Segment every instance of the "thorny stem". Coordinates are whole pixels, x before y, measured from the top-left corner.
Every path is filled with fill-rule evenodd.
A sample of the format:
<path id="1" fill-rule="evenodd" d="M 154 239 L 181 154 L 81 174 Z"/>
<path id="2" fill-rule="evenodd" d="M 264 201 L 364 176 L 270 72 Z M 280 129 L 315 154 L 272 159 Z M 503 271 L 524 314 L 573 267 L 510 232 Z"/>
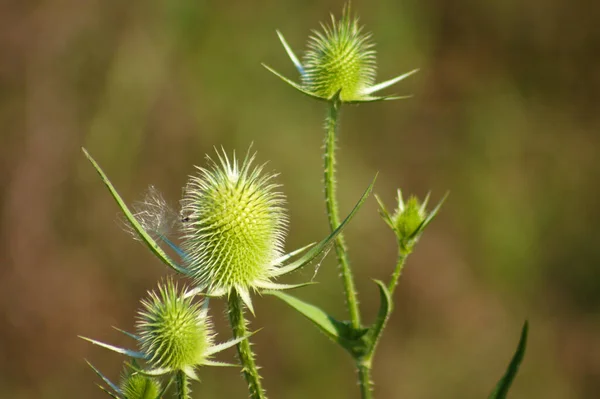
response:
<path id="1" fill-rule="evenodd" d="M 247 383 L 251 399 L 267 399 L 261 384 L 261 378 L 258 372 L 253 353 L 251 349 L 249 340 L 246 339 L 237 344 L 237 348 L 240 361 L 243 368 L 242 372 Z M 247 322 L 244 317 L 242 300 L 237 292 L 234 290 L 229 294 L 228 301 L 228 314 L 234 338 L 240 338 L 248 335 L 246 327 Z"/>
<path id="2" fill-rule="evenodd" d="M 393 273 L 389 284 L 388 285 L 388 289 L 390 296 L 393 295 L 394 291 L 396 287 L 400 276 L 404 267 L 404 265 L 409 254 L 403 251 L 399 248 L 398 252 L 397 263 Z"/>
<path id="3" fill-rule="evenodd" d="M 373 384 L 371 378 L 371 367 L 370 362 L 365 362 L 357 361 L 357 368 L 359 376 L 359 383 L 361 394 L 361 399 L 373 399 L 372 388 Z"/>
<path id="4" fill-rule="evenodd" d="M 340 225 L 338 205 L 336 195 L 335 164 L 335 146 L 336 138 L 339 122 L 339 116 L 341 105 L 338 97 L 330 102 L 326 122 L 327 136 L 325 142 L 325 153 L 324 157 L 325 165 L 324 179 L 325 189 L 325 196 L 328 219 L 331 230 L 333 231 Z M 340 266 L 346 300 L 349 312 L 351 324 L 357 330 L 361 325 L 357 294 L 347 254 L 347 249 L 342 232 L 335 239 L 335 248 L 338 262 Z M 361 359 L 356 359 L 356 365 L 359 377 L 359 383 L 362 399 L 373 399 L 372 393 L 371 370 L 370 361 L 364 361 Z"/>
<path id="5" fill-rule="evenodd" d="M 335 165 L 335 145 L 339 114 L 341 106 L 339 99 L 334 99 L 330 103 L 326 120 L 326 124 L 327 136 L 325 142 L 325 153 L 324 157 L 325 165 L 324 177 L 325 191 L 325 196 L 328 219 L 331 230 L 334 231 L 340 224 L 338 206 L 336 196 Z M 341 274 L 343 281 L 345 294 L 351 322 L 353 327 L 360 328 L 360 314 L 358 304 L 357 295 L 353 278 L 349 263 L 345 241 L 342 232 L 335 239 L 335 248 L 338 262 L 341 269 Z"/>
<path id="6" fill-rule="evenodd" d="M 186 374 L 182 371 L 178 371 L 176 374 L 176 383 L 177 399 L 190 399 L 191 390 L 190 390 L 188 378 Z"/>

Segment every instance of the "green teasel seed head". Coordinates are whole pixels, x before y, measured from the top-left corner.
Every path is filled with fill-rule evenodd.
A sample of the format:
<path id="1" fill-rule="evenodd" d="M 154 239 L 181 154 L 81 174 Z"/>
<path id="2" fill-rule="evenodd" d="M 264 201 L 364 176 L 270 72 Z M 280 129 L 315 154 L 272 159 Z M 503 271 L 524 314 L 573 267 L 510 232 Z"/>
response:
<path id="1" fill-rule="evenodd" d="M 258 287 L 263 283 L 269 280 L 276 267 L 275 260 L 281 256 L 287 224 L 287 218 L 283 205 L 285 201 L 283 194 L 278 191 L 279 186 L 272 181 L 276 174 L 263 173 L 264 166 L 252 166 L 255 156 L 248 153 L 243 161 L 239 163 L 234 153 L 231 161 L 226 154 L 224 150 L 217 152 L 218 162 L 208 157 L 209 168 L 198 168 L 198 174 L 191 177 L 186 187 L 182 204 L 182 213 L 186 220 L 183 224 L 183 249 L 186 254 L 187 268 L 198 286 L 204 288 L 209 295 L 225 295 L 236 289 L 243 297 L 248 297 L 249 289 Z"/>
<path id="2" fill-rule="evenodd" d="M 198 302 L 193 302 L 193 296 L 186 296 L 187 289 L 179 290 L 173 280 L 169 279 L 164 283 L 160 284 L 157 291 L 150 292 L 148 298 L 142 300 L 142 308 L 139 312 L 136 325 L 141 349 L 154 369 L 182 370 L 186 371 L 205 362 L 213 341 L 212 327 L 205 308 Z"/>
<path id="3" fill-rule="evenodd" d="M 280 40 L 287 54 L 301 76 L 301 82 L 297 83 L 264 64 L 265 68 L 298 91 L 312 98 L 329 102 L 358 103 L 408 98 L 411 96 L 379 95 L 374 94 L 405 79 L 419 70 L 415 69 L 380 83 L 375 83 L 376 67 L 376 55 L 370 33 L 365 33 L 358 22 L 358 18 L 353 16 L 348 5 L 343 10 L 342 17 L 338 20 L 332 15 L 330 25 L 321 24 L 322 31 L 314 30 L 308 42 L 308 48 L 301 62 L 285 39 L 282 33 L 277 31 Z"/>
<path id="4" fill-rule="evenodd" d="M 304 89 L 322 98 L 331 98 L 339 91 L 340 101 L 353 101 L 360 100 L 364 95 L 364 91 L 374 84 L 376 72 L 376 60 L 370 33 L 364 33 L 356 18 L 351 15 L 350 7 L 346 5 L 341 18 L 338 22 L 332 14 L 331 19 L 331 25 L 321 24 L 322 31 L 313 31 L 313 35 L 309 38 L 308 47 L 303 62 L 305 72 L 302 76 L 302 85 Z"/>
<path id="5" fill-rule="evenodd" d="M 122 376 L 120 387 L 123 399 L 158 399 L 162 389 L 160 383 L 154 378 L 126 369 Z"/>
<path id="6" fill-rule="evenodd" d="M 400 190 L 398 190 L 397 199 L 398 205 L 394 212 L 390 214 L 379 197 L 376 197 L 380 207 L 379 211 L 381 216 L 394 232 L 397 238 L 398 244 L 402 253 L 407 254 L 411 252 L 418 241 L 424 230 L 437 214 L 448 195 L 447 193 L 433 210 L 428 212 L 426 208 L 429 200 L 429 193 L 421 204 L 416 196 L 411 196 L 405 201 Z"/>

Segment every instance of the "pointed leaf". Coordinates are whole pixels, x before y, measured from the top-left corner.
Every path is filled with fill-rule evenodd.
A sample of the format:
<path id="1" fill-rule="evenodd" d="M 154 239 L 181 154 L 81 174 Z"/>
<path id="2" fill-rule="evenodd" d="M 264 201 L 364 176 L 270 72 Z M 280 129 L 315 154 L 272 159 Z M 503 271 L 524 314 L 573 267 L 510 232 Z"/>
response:
<path id="1" fill-rule="evenodd" d="M 237 292 L 242 301 L 246 306 L 252 314 L 255 317 L 255 313 L 250 293 L 248 290 L 242 287 L 237 287 Z"/>
<path id="2" fill-rule="evenodd" d="M 379 197 L 379 196 L 375 194 L 376 201 L 377 201 L 380 207 L 379 210 L 380 215 L 385 222 L 393 229 L 394 229 L 393 223 L 390 215 L 386 207 L 383 202 Z"/>
<path id="3" fill-rule="evenodd" d="M 377 177 L 376 175 L 373 180 L 353 209 L 350 213 L 338 227 L 335 231 L 334 231 L 325 239 L 309 250 L 303 257 L 283 267 L 278 270 L 279 276 L 293 271 L 309 263 L 319 255 L 346 226 L 356 213 L 362 206 L 371 192 Z"/>
<path id="4" fill-rule="evenodd" d="M 134 334 L 133 334 L 121 329 L 114 326 L 112 326 L 112 328 L 120 332 L 137 341 L 141 340 L 139 339 L 141 338 Z"/>
<path id="5" fill-rule="evenodd" d="M 489 399 L 505 399 L 511 385 L 518 371 L 520 365 L 524 357 L 526 348 L 528 332 L 528 321 L 525 321 L 522 330 L 519 342 L 516 350 L 504 376 L 500 379 L 491 395 L 490 394 Z"/>
<path id="6" fill-rule="evenodd" d="M 133 358 L 142 359 L 147 359 L 147 357 L 144 353 L 140 352 L 133 351 L 108 344 L 88 338 L 86 337 L 80 336 L 78 337 L 94 344 L 105 348 L 118 353 L 126 355 Z"/>
<path id="7" fill-rule="evenodd" d="M 119 388 L 114 384 L 97 369 L 92 365 L 89 361 L 85 360 L 88 365 L 104 382 L 105 383 L 117 394 L 121 394 L 121 392 Z M 102 388 L 104 387 L 99 386 Z M 108 392 L 107 392 L 107 393 L 111 394 Z"/>
<path id="8" fill-rule="evenodd" d="M 368 103 L 384 101 L 400 100 L 404 99 L 408 99 L 413 97 L 413 95 L 397 96 L 372 96 L 364 95 L 357 99 L 353 100 L 347 100 L 343 102 L 346 104 L 353 104 Z"/>
<path id="9" fill-rule="evenodd" d="M 278 36 L 288 55 L 293 63 L 300 74 L 300 75 L 304 76 L 305 72 L 303 67 L 299 60 L 296 56 L 291 48 L 286 41 L 282 34 L 277 30 L 276 32 Z"/>
<path id="10" fill-rule="evenodd" d="M 297 90 L 306 95 L 312 98 L 323 101 L 328 101 L 328 99 L 321 97 L 318 96 L 313 93 L 306 90 L 300 86 L 300 85 L 285 77 L 270 67 L 265 64 L 262 64 L 265 68 L 285 82 Z"/>
<path id="11" fill-rule="evenodd" d="M 293 257 L 303 252 L 309 248 L 315 245 L 315 243 L 310 243 L 310 244 L 301 248 L 297 249 L 282 256 L 276 259 L 272 264 L 275 265 L 279 265 L 283 263 Z M 274 276 L 278 275 L 276 274 L 277 275 L 272 275 Z"/>
<path id="12" fill-rule="evenodd" d="M 449 196 L 449 192 L 448 191 L 436 206 L 428 215 L 426 218 L 409 238 L 409 239 L 413 239 L 421 234 L 424 230 L 431 222 L 434 218 L 439 212 L 442 206 L 448 197 Z"/>
<path id="13" fill-rule="evenodd" d="M 240 365 L 238 364 L 227 363 L 223 362 L 213 361 L 207 360 L 202 363 L 202 365 L 206 366 L 223 367 L 240 367 Z"/>
<path id="14" fill-rule="evenodd" d="M 415 69 L 391 79 L 372 86 L 364 90 L 362 93 L 368 95 L 376 92 L 391 86 L 400 81 L 418 72 L 420 69 Z"/>
<path id="15" fill-rule="evenodd" d="M 205 355 L 207 357 L 220 352 L 224 350 L 234 346 L 243 341 L 247 339 L 256 333 L 256 331 L 241 337 L 219 344 L 215 345 L 210 348 L 206 350 Z"/>
<path id="16" fill-rule="evenodd" d="M 96 384 L 97 387 L 114 399 L 123 399 L 121 398 L 107 389 L 101 385 L 100 384 Z"/>
<path id="17" fill-rule="evenodd" d="M 139 237 L 161 261 L 171 268 L 179 273 L 188 275 L 188 271 L 174 263 L 156 242 L 143 228 L 129 209 L 103 171 L 85 148 L 81 148 L 85 155 L 97 172 L 115 200 L 128 221 Z"/>
<path id="18" fill-rule="evenodd" d="M 183 261 L 187 261 L 189 258 L 187 254 L 178 246 L 166 237 L 163 235 L 159 235 L 159 238 L 171 248 Z"/>
<path id="19" fill-rule="evenodd" d="M 153 377 L 163 376 L 164 375 L 173 372 L 174 370 L 170 368 L 161 368 L 151 369 L 149 370 L 140 368 L 137 366 L 131 365 L 131 368 L 136 372 L 146 376 Z"/>
<path id="20" fill-rule="evenodd" d="M 311 285 L 318 284 L 315 282 L 308 282 L 296 284 L 281 284 L 270 281 L 266 281 L 262 282 L 255 283 L 255 287 L 270 290 L 287 290 L 299 288 Z"/>
<path id="21" fill-rule="evenodd" d="M 195 381 L 199 381 L 199 378 L 196 373 L 193 367 L 184 367 L 181 371 L 188 377 L 193 380 Z"/>
<path id="22" fill-rule="evenodd" d="M 265 291 L 264 294 L 272 295 L 282 300 L 307 318 L 317 326 L 323 333 L 336 342 L 341 344 L 347 326 L 342 322 L 335 319 L 319 308 L 290 295 L 277 291 Z"/>
<path id="23" fill-rule="evenodd" d="M 370 340 L 371 344 L 370 353 L 372 354 L 375 350 L 384 328 L 391 314 L 393 307 L 392 299 L 389 291 L 386 285 L 381 280 L 373 280 L 378 285 L 380 296 L 380 306 L 377 318 L 374 324 L 369 328 Z"/>

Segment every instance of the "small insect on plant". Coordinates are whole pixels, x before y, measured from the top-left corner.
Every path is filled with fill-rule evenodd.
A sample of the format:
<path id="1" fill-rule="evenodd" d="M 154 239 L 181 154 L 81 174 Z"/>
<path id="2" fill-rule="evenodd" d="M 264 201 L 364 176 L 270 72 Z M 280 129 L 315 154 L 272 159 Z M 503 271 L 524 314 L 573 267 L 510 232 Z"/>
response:
<path id="1" fill-rule="evenodd" d="M 404 197 L 398 188 L 396 206 L 390 212 L 377 196 L 380 216 L 396 237 L 398 256 L 388 281 L 376 281 L 380 298 L 380 308 L 371 325 L 364 324 L 343 231 L 373 191 L 374 178 L 345 219 L 340 218 L 336 188 L 336 143 L 339 133 L 340 111 L 344 105 L 403 99 L 410 96 L 381 95 L 375 94 L 417 73 L 416 69 L 380 83 L 375 83 L 376 60 L 372 36 L 364 30 L 347 5 L 338 19 L 332 15 L 330 24 L 310 36 L 302 63 L 279 31 L 277 36 L 300 76 L 298 84 L 265 65 L 267 69 L 300 93 L 324 103 L 326 110 L 324 144 L 324 204 L 331 233 L 321 240 L 288 253 L 284 252 L 288 219 L 282 187 L 275 180 L 275 175 L 256 162 L 256 155 L 249 150 L 241 160 L 233 153 L 218 149 L 187 181 L 179 210 L 172 209 L 152 185 L 143 200 L 128 207 L 101 168 L 85 149 L 83 151 L 118 205 L 133 236 L 145 244 L 155 257 L 187 282 L 180 282 L 167 277 L 140 302 L 135 333 L 118 330 L 136 342 L 136 348 L 129 349 L 82 337 L 89 342 L 125 356 L 120 384 L 113 383 L 91 364 L 91 368 L 104 383 L 101 388 L 113 398 L 132 399 L 158 399 L 170 394 L 182 399 L 191 397 L 191 381 L 197 381 L 202 366 L 240 366 L 251 399 L 267 398 L 250 340 L 253 334 L 248 328 L 247 313 L 255 314 L 252 298 L 257 293 L 275 297 L 306 318 L 332 341 L 348 352 L 357 370 L 360 395 L 363 399 L 374 398 L 374 384 L 370 376 L 377 347 L 394 307 L 393 294 L 408 258 L 442 207 L 447 195 L 429 210 L 429 194 L 422 201 L 415 196 Z M 319 307 L 286 293 L 288 289 L 302 287 L 311 283 L 290 285 L 277 282 L 278 278 L 306 266 L 325 254 L 331 246 L 335 249 L 348 315 L 347 321 L 330 315 Z M 519 344 L 506 372 L 488 398 L 505 398 L 524 356 L 528 330 L 527 321 L 523 327 Z M 209 299 L 213 301 L 224 299 L 233 338 L 226 340 L 219 339 L 213 329 L 209 312 Z M 220 352 L 236 346 L 239 364 L 228 364 L 215 359 Z"/>

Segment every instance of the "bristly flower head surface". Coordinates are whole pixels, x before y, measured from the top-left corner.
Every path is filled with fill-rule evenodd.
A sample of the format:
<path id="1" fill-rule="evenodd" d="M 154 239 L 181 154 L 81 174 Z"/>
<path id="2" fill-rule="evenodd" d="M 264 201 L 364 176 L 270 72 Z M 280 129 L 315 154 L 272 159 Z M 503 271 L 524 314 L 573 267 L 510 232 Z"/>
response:
<path id="1" fill-rule="evenodd" d="M 305 55 L 303 64 L 305 72 L 302 76 L 302 85 L 306 90 L 324 98 L 331 98 L 339 91 L 341 101 L 348 101 L 357 100 L 364 91 L 374 84 L 376 72 L 376 63 L 374 47 L 370 33 L 364 33 L 362 28 L 358 23 L 358 18 L 352 18 L 349 7 L 346 7 L 341 20 L 337 21 L 332 14 L 331 19 L 331 26 L 321 24 L 322 32 L 313 30 L 313 35 L 309 38 L 308 49 Z"/>
<path id="2" fill-rule="evenodd" d="M 198 302 L 193 302 L 193 297 L 186 297 L 181 294 L 172 280 L 167 280 L 166 284 L 159 285 L 158 292 L 150 292 L 147 299 L 142 300 L 142 308 L 138 314 L 137 329 L 140 340 L 140 346 L 143 352 L 147 354 L 150 363 L 154 369 L 187 370 L 204 363 L 208 350 L 212 345 L 211 325 L 206 312 Z"/>
<path id="3" fill-rule="evenodd" d="M 277 33 L 285 49 L 301 76 L 301 85 L 286 78 L 268 66 L 264 65 L 267 69 L 298 90 L 305 94 L 318 99 L 329 101 L 338 101 L 350 103 L 368 102 L 404 98 L 395 96 L 373 96 L 374 93 L 390 86 L 418 71 L 414 70 L 379 84 L 375 84 L 376 68 L 376 60 L 374 46 L 370 33 L 363 32 L 363 27 L 359 25 L 358 18 L 353 16 L 348 4 L 344 9 L 341 19 L 337 20 L 332 14 L 330 25 L 321 24 L 322 31 L 314 30 L 308 42 L 308 47 L 302 64 L 280 32 Z"/>
<path id="4" fill-rule="evenodd" d="M 273 275 L 277 260 L 282 254 L 287 222 L 287 217 L 283 208 L 284 196 L 278 189 L 278 185 L 273 182 L 274 174 L 263 173 L 263 166 L 253 166 L 254 156 L 247 155 L 240 165 L 234 155 L 231 161 L 223 151 L 218 154 L 218 162 L 208 158 L 210 164 L 209 168 L 198 168 L 198 174 L 191 177 L 187 185 L 182 203 L 182 212 L 186 220 L 183 224 L 183 250 L 186 254 L 187 268 L 199 287 L 204 287 L 208 295 L 219 295 L 228 294 L 234 289 L 247 299 L 249 289 L 263 287 Z"/>

